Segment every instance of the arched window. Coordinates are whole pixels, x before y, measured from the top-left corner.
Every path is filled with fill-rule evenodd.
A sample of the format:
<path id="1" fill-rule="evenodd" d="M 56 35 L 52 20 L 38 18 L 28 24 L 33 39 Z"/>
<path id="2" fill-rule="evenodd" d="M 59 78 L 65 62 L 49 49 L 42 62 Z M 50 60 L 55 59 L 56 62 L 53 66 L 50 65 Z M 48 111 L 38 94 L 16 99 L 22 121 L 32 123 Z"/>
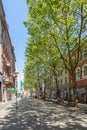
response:
<path id="1" fill-rule="evenodd" d="M 87 66 L 84 66 L 84 76 L 87 76 Z"/>
<path id="2" fill-rule="evenodd" d="M 76 71 L 76 78 L 77 80 L 80 79 L 80 67 L 78 67 Z"/>
<path id="3" fill-rule="evenodd" d="M 87 64 L 84 64 L 82 68 L 82 76 L 83 78 L 87 78 Z"/>

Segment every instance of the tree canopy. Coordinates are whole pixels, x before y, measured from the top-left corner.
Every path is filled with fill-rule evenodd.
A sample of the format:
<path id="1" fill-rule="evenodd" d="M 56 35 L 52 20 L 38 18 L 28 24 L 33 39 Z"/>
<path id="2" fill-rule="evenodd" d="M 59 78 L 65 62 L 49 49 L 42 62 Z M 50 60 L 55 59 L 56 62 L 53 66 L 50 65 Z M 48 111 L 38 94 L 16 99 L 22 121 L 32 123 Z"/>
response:
<path id="1" fill-rule="evenodd" d="M 57 64 L 57 68 L 59 66 L 65 67 L 69 72 L 72 76 L 72 77 L 75 76 L 76 67 L 77 67 L 80 61 L 79 57 L 82 47 L 86 46 L 87 38 L 87 31 L 86 33 L 87 27 L 87 1 L 85 0 L 36 0 L 27 0 L 28 10 L 28 17 L 26 21 L 25 20 L 25 25 L 27 29 L 28 35 L 29 33 L 29 38 L 27 42 L 27 46 L 25 51 L 25 55 L 26 59 L 24 72 L 26 76 L 28 72 L 30 73 L 37 74 L 36 69 L 37 71 L 38 69 L 40 76 L 44 69 L 50 70 L 49 69 L 49 68 L 53 68 L 52 64 Z M 76 55 L 76 57 L 73 61 L 73 55 Z"/>

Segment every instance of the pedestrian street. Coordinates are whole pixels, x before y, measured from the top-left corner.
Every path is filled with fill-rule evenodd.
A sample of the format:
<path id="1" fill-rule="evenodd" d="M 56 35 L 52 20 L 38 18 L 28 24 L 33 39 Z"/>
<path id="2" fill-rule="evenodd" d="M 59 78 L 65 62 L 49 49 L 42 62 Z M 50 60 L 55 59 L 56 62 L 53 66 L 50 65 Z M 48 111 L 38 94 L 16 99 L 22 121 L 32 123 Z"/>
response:
<path id="1" fill-rule="evenodd" d="M 62 106 L 52 103 L 54 102 L 49 102 L 37 99 L 35 99 L 30 97 L 25 99 L 18 101 L 17 105 L 17 109 L 15 108 L 16 104 L 15 103 L 13 104 L 4 111 L 2 112 L 4 113 L 0 113 L 0 115 L 3 115 L 0 118 L 0 130 L 86 130 L 87 128 L 87 111 L 83 111 L 76 109 L 72 109 L 68 107 L 64 106 Z"/>

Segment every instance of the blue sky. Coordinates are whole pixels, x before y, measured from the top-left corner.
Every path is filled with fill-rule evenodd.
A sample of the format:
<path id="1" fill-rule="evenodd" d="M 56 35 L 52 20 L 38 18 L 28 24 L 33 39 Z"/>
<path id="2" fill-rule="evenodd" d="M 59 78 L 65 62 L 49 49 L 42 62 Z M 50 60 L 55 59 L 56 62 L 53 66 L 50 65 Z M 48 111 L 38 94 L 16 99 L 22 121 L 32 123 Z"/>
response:
<path id="1" fill-rule="evenodd" d="M 27 31 L 23 23 L 27 18 L 27 7 L 26 0 L 2 0 L 5 12 L 7 24 L 8 24 L 9 32 L 11 41 L 14 46 L 15 50 L 16 61 L 17 63 L 18 69 L 22 77 L 20 78 L 23 78 L 23 74 L 24 60 L 24 54 L 27 38 Z"/>

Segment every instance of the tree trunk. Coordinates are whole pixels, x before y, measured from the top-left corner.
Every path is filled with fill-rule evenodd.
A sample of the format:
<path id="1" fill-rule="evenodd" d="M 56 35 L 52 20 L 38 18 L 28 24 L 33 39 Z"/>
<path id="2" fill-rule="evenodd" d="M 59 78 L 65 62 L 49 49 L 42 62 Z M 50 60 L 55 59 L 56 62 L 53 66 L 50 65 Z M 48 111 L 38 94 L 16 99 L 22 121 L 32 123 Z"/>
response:
<path id="1" fill-rule="evenodd" d="M 44 81 L 44 93 L 43 98 L 45 101 L 46 97 L 46 78 Z"/>
<path id="2" fill-rule="evenodd" d="M 56 98 L 60 97 L 60 92 L 58 83 L 57 76 L 55 74 L 55 78 L 56 88 Z"/>
<path id="3" fill-rule="evenodd" d="M 72 81 L 73 93 L 73 99 L 74 107 L 78 106 L 77 105 L 77 93 L 76 92 L 77 88 L 76 77 L 76 73 L 74 71 L 72 74 Z"/>

